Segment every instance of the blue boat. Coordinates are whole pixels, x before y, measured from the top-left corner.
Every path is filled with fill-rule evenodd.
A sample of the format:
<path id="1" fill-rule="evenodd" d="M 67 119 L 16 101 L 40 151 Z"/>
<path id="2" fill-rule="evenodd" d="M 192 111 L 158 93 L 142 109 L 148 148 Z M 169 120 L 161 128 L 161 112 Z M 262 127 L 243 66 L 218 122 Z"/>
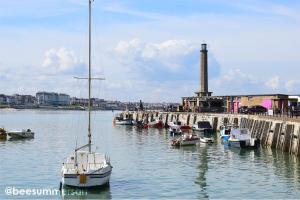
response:
<path id="1" fill-rule="evenodd" d="M 225 124 L 221 126 L 220 129 L 220 136 L 221 142 L 226 143 L 227 143 L 230 136 L 231 130 L 234 129 L 238 128 L 238 125 L 234 124 Z"/>

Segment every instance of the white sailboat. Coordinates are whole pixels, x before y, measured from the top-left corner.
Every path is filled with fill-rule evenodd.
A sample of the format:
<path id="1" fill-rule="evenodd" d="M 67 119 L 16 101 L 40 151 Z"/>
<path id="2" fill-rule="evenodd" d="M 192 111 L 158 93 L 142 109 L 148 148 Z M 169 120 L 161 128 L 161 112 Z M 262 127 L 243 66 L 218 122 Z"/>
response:
<path id="1" fill-rule="evenodd" d="M 75 149 L 73 153 L 69 156 L 63 164 L 61 171 L 62 180 L 61 185 L 76 187 L 81 187 L 83 188 L 100 186 L 108 183 L 111 175 L 112 169 L 109 158 L 106 155 L 94 152 L 92 152 L 91 145 L 92 145 L 91 138 L 91 82 L 92 78 L 91 77 L 91 22 L 92 0 L 88 0 L 89 2 L 89 76 L 88 78 L 89 92 L 88 121 L 88 144 Z M 84 150 L 84 149 L 88 148 L 88 151 Z"/>

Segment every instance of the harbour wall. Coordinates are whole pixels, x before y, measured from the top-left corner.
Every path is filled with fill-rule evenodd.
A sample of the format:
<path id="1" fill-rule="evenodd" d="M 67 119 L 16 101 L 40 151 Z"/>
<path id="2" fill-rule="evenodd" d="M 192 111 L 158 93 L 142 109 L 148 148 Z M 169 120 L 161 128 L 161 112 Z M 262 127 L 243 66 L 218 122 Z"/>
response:
<path id="1" fill-rule="evenodd" d="M 153 121 L 155 117 L 159 117 L 165 125 L 169 122 L 174 121 L 179 121 L 183 123 L 191 126 L 195 123 L 199 121 L 209 121 L 215 131 L 219 131 L 220 126 L 225 123 L 233 123 L 238 124 L 242 128 L 247 128 L 250 130 L 252 137 L 259 139 L 262 146 L 269 147 L 282 150 L 282 151 L 299 156 L 300 154 L 300 120 L 291 119 L 287 118 L 276 118 L 260 115 L 227 114 L 198 113 L 186 113 L 164 112 L 158 112 L 139 111 L 131 113 L 134 120 L 140 120 Z"/>

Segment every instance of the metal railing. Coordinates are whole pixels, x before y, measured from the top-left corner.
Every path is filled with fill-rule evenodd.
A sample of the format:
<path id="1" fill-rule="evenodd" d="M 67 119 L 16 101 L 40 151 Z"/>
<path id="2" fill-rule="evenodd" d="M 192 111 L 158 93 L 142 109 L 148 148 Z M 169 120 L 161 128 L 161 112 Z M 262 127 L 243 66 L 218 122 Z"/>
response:
<path id="1" fill-rule="evenodd" d="M 103 162 L 101 163 L 84 163 L 83 165 L 79 166 L 79 164 L 76 168 L 75 163 L 64 163 L 64 166 L 68 169 L 76 169 L 80 168 L 88 170 L 86 169 L 94 169 L 103 168 L 104 164 Z M 94 168 L 91 167 L 94 166 Z"/>

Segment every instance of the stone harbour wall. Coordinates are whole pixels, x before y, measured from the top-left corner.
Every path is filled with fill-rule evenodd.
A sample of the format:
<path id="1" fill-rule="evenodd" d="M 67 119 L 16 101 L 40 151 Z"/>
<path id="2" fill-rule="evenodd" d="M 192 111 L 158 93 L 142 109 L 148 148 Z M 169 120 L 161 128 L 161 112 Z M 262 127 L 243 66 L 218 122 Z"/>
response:
<path id="1" fill-rule="evenodd" d="M 133 113 L 133 120 L 140 120 L 153 121 L 155 117 L 160 117 L 165 125 L 169 122 L 174 121 L 180 121 L 184 124 L 191 125 L 199 121 L 209 121 L 215 131 L 219 131 L 220 126 L 224 123 L 228 122 L 238 124 L 240 127 L 249 129 L 253 137 L 255 137 L 260 140 L 262 146 L 265 146 L 282 150 L 282 151 L 299 156 L 300 154 L 300 121 L 286 118 L 275 118 L 266 116 L 256 115 L 228 114 L 195 113 L 186 113 L 164 112 L 158 112 L 138 111 Z"/>

